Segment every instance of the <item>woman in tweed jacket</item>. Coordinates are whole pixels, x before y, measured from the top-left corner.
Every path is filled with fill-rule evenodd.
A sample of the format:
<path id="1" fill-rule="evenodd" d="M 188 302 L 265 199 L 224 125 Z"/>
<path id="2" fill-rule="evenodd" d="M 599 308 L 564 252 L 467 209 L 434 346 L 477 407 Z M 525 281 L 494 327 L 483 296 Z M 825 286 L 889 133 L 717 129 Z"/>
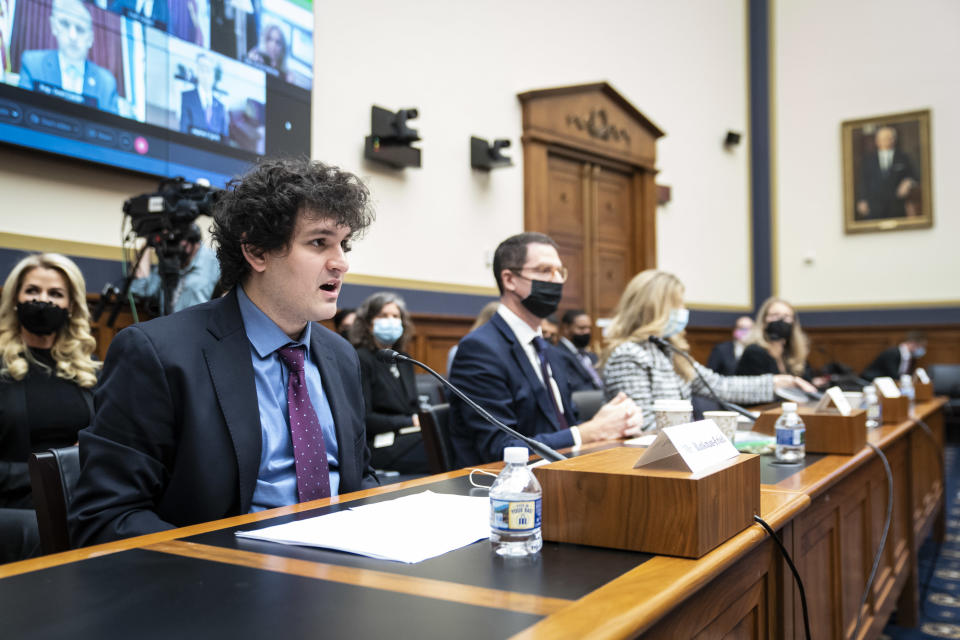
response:
<path id="1" fill-rule="evenodd" d="M 677 349 L 688 350 L 684 332 L 686 311 L 683 306 L 684 286 L 674 274 L 656 270 L 646 270 L 635 276 L 624 291 L 606 335 L 607 343 L 601 362 L 606 394 L 609 398 L 620 392 L 626 393 L 643 410 L 643 429 L 648 430 L 655 425 L 653 402 L 659 399 L 689 399 L 692 393 L 709 394 L 689 362 L 677 355 L 668 356 L 649 340 L 651 335 L 667 339 Z M 773 401 L 776 388 L 800 386 L 805 389 L 814 389 L 808 383 L 791 375 L 722 376 L 697 363 L 696 368 L 723 400 L 739 403 L 757 403 Z"/>

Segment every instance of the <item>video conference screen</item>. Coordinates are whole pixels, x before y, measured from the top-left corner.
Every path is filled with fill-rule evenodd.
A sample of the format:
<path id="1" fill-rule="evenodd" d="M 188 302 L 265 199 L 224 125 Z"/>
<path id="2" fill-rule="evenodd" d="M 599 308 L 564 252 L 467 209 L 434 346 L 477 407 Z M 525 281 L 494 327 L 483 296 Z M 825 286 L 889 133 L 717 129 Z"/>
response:
<path id="1" fill-rule="evenodd" d="M 313 0 L 0 0 L 0 141 L 166 177 L 205 178 L 217 187 L 242 172 L 261 155 L 308 155 L 310 143 L 310 105 L 313 74 Z"/>

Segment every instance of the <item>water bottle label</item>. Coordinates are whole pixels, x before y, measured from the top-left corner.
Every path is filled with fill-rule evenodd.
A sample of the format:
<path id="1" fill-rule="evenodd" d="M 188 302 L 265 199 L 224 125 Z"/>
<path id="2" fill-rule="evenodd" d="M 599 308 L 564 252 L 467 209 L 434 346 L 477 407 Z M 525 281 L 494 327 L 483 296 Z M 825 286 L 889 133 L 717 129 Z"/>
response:
<path id="1" fill-rule="evenodd" d="M 776 445 L 797 446 L 804 444 L 805 440 L 805 429 L 778 429 L 776 432 Z"/>
<path id="2" fill-rule="evenodd" d="M 541 527 L 541 499 L 522 501 L 510 501 L 491 498 L 491 528 L 496 530 L 514 532 L 532 531 Z"/>

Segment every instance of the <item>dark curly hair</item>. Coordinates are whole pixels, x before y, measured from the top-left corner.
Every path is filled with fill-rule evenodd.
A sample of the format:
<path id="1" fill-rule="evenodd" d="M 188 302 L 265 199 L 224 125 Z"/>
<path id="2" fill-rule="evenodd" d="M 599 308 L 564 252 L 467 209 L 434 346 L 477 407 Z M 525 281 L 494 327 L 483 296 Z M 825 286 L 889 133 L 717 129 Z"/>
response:
<path id="1" fill-rule="evenodd" d="M 391 292 L 379 292 L 371 295 L 356 310 L 356 317 L 349 333 L 349 340 L 356 348 L 366 348 L 376 352 L 380 348 L 373 335 L 373 324 L 376 317 L 387 304 L 395 303 L 399 309 L 404 333 L 392 347 L 398 351 L 404 350 L 414 334 L 414 328 L 404 300 L 399 296 Z"/>
<path id="2" fill-rule="evenodd" d="M 289 247 L 299 214 L 303 212 L 312 217 L 328 218 L 351 229 L 350 239 L 360 238 L 375 218 L 369 203 L 369 191 L 356 175 L 306 158 L 263 160 L 241 178 L 232 180 L 221 194 L 214 207 L 212 235 L 216 244 L 223 288 L 227 290 L 244 281 L 251 269 L 242 252 L 243 245 L 258 252 L 278 251 Z"/>

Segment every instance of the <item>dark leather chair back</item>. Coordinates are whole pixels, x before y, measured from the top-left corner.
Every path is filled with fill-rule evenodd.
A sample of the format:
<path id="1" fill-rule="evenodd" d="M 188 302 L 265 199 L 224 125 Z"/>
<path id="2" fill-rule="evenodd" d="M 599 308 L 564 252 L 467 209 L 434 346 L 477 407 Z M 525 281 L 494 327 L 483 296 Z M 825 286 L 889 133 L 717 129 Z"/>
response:
<path id="1" fill-rule="evenodd" d="M 584 422 L 591 419 L 603 405 L 605 401 L 604 391 L 600 390 L 591 390 L 581 390 L 572 392 L 571 397 L 572 403 L 577 407 L 577 416 L 580 422 Z"/>
<path id="2" fill-rule="evenodd" d="M 449 411 L 449 404 L 438 404 L 419 412 L 420 427 L 430 473 L 435 474 L 453 470 L 453 451 L 448 429 Z"/>
<path id="3" fill-rule="evenodd" d="M 67 509 L 76 486 L 80 471 L 78 446 L 74 446 L 50 450 L 32 454 L 28 462 L 32 488 L 32 492 L 43 553 L 53 553 L 71 549 L 67 524 Z"/>
<path id="4" fill-rule="evenodd" d="M 443 403 L 445 399 L 441 385 L 435 378 L 429 374 L 416 374 L 416 384 L 418 397 L 422 400 L 425 398 L 430 405 L 437 405 Z"/>
<path id="5" fill-rule="evenodd" d="M 937 395 L 945 395 L 953 397 L 960 397 L 960 364 L 935 364 L 928 367 L 928 370 L 934 386 L 934 393 Z"/>

